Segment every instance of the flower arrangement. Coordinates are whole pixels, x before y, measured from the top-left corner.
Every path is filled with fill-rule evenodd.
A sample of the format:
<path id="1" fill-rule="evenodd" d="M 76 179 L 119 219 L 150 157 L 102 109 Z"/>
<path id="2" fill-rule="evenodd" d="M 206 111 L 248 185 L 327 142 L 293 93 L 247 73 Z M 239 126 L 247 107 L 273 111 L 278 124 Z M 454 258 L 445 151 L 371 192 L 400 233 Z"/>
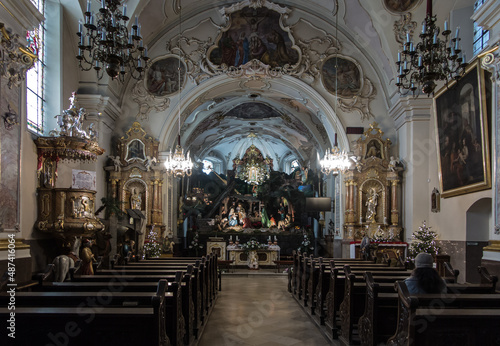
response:
<path id="1" fill-rule="evenodd" d="M 298 249 L 301 253 L 309 253 L 313 251 L 314 249 L 314 247 L 311 242 L 306 232 L 302 241 L 301 244 Z"/>
<path id="2" fill-rule="evenodd" d="M 196 256 L 198 255 L 198 251 L 202 249 L 203 249 L 203 245 L 201 244 L 199 240 L 199 235 L 197 231 L 194 236 L 192 242 L 191 240 L 191 245 L 189 245 L 189 248 L 195 250 Z"/>
<path id="3" fill-rule="evenodd" d="M 260 249 L 266 248 L 267 246 L 267 245 L 259 243 L 255 238 L 251 238 L 247 243 L 242 244 L 241 248 L 246 252 L 253 251 Z"/>

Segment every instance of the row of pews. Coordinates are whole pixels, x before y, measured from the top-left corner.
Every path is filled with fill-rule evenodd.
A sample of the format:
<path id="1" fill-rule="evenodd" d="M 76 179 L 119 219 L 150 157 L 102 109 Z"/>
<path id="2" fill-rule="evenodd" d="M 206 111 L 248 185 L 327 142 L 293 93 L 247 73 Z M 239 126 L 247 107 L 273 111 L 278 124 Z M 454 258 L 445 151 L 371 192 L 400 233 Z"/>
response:
<path id="1" fill-rule="evenodd" d="M 113 265 L 111 269 L 99 269 L 92 275 L 73 275 L 71 281 L 61 282 L 49 282 L 43 280 L 29 291 L 17 291 L 14 296 L 15 310 L 9 312 L 8 303 L 13 297 L 8 291 L 0 293 L 0 329 L 9 331 L 11 312 L 14 312 L 15 342 L 5 333 L 0 333 L 0 345 L 16 344 L 71 345 L 144 345 L 179 346 L 196 344 L 216 300 L 219 287 L 216 255 L 209 255 L 201 258 L 174 257 L 142 260 L 137 262 L 128 262 L 123 265 Z"/>
<path id="2" fill-rule="evenodd" d="M 343 345 L 453 345 L 457 344 L 472 345 L 500 345 L 500 331 L 497 327 L 500 321 L 500 296 L 496 291 L 497 277 L 490 275 L 485 268 L 478 268 L 482 278 L 482 284 L 457 284 L 458 271 L 454 270 L 448 263 L 445 267 L 448 293 L 433 295 L 410 295 L 404 281 L 412 272 L 403 267 L 393 267 L 388 263 L 383 264 L 357 259 L 329 258 L 317 258 L 295 254 L 293 260 L 293 267 L 289 275 L 288 290 L 331 341 L 337 340 Z"/>

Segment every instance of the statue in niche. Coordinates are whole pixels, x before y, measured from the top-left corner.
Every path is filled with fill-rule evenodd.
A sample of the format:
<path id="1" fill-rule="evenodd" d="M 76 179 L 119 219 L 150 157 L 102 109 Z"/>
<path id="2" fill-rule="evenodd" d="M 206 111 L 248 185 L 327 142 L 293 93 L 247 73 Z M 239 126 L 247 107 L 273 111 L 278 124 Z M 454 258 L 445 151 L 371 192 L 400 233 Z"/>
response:
<path id="1" fill-rule="evenodd" d="M 368 149 L 366 153 L 366 158 L 374 157 L 381 158 L 381 154 L 380 150 L 377 146 L 377 145 L 376 141 L 372 140 L 373 141 L 370 141 L 368 145 Z"/>
<path id="2" fill-rule="evenodd" d="M 370 191 L 369 195 L 365 204 L 367 206 L 366 221 L 368 221 L 375 222 L 376 210 L 376 209 L 378 202 L 378 194 L 376 188 L 372 187 Z"/>
<path id="3" fill-rule="evenodd" d="M 134 209 L 141 210 L 142 201 L 140 193 L 137 192 L 137 189 L 133 189 L 131 199 L 131 209 Z"/>

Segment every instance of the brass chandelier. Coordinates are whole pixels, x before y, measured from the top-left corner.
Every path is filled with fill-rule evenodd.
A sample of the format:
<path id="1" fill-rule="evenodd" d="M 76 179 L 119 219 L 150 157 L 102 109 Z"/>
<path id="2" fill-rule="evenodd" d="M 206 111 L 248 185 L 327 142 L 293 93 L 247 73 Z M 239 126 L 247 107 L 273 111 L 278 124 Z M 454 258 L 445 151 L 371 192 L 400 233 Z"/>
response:
<path id="1" fill-rule="evenodd" d="M 137 15 L 129 33 L 126 22 L 130 19 L 127 15 L 127 5 L 123 4 L 124 0 L 102 0 L 98 13 L 91 12 L 91 0 L 87 0 L 87 7 L 83 24 L 80 20 L 78 34 L 79 39 L 77 60 L 78 58 L 80 70 L 88 71 L 93 68 L 96 72 L 98 79 L 102 78 L 105 70 L 108 76 L 112 78 L 118 78 L 123 81 L 125 74 L 129 73 L 133 78 L 138 80 L 143 78 L 143 74 L 149 58 L 141 36 L 141 28 Z"/>
<path id="2" fill-rule="evenodd" d="M 464 74 L 467 60 L 460 47 L 459 27 L 457 27 L 454 38 L 450 38 L 451 30 L 449 30 L 447 20 L 444 24 L 444 29 L 442 33 L 443 38 L 439 37 L 440 29 L 436 24 L 436 16 L 432 16 L 432 0 L 427 0 L 427 13 L 422 25 L 422 31 L 419 36 L 421 41 L 416 44 L 412 41 L 411 34 L 407 32 L 406 41 L 398 55 L 396 63 L 397 67 L 397 76 L 396 83 L 399 93 L 406 94 L 411 91 L 415 97 L 418 88 L 428 96 L 434 92 L 436 85 L 435 81 L 448 81 L 459 78 Z"/>

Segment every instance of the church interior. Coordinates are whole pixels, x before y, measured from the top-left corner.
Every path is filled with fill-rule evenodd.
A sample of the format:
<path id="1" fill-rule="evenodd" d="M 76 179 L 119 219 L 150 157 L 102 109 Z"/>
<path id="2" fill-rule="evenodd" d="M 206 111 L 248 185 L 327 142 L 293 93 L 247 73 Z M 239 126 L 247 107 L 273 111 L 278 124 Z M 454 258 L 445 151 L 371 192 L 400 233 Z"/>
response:
<path id="1" fill-rule="evenodd" d="M 115 305 L 145 304 L 150 311 L 128 308 L 150 336 L 148 344 L 169 345 L 265 345 L 267 341 L 206 340 L 215 336 L 212 317 L 220 324 L 232 323 L 213 316 L 232 305 L 223 301 L 226 287 L 246 291 L 245 286 L 265 289 L 266 280 L 278 281 L 304 320 L 312 321 L 304 333 L 318 332 L 325 344 L 418 345 L 432 334 L 437 345 L 454 343 L 444 339 L 445 330 L 472 333 L 464 344 L 499 344 L 500 335 L 486 336 L 475 326 L 499 322 L 500 300 L 494 296 L 500 268 L 500 2 L 493 0 L 460 0 L 440 2 L 429 0 L 245 0 L 237 1 L 175 0 L 2 0 L 0 8 L 0 110 L 5 124 L 0 125 L 0 284 L 1 320 L 17 317 L 18 325 L 10 332 L 22 337 L 21 321 L 46 320 L 20 340 L 31 340 L 54 320 L 67 330 L 48 341 L 66 345 L 95 342 L 93 337 L 74 334 L 66 319 L 89 325 L 71 306 L 78 300 L 78 291 L 88 299 L 120 272 L 131 279 L 127 288 L 113 296 L 113 316 L 95 313 L 96 321 L 126 329 L 137 329 Z M 460 311 L 468 307 L 480 310 L 469 326 L 462 325 L 457 316 L 472 318 L 467 312 L 444 313 L 418 337 L 397 322 L 400 307 L 412 299 L 398 280 L 410 275 L 420 252 L 431 254 L 437 271 L 453 289 L 486 295 L 469 304 L 455 297 Z M 363 282 L 365 295 L 375 289 L 394 296 L 393 311 L 380 310 L 392 328 L 373 321 L 377 305 L 367 298 L 364 313 L 356 311 L 355 282 Z M 102 344 L 143 342 L 139 333 L 108 336 L 98 327 L 92 327 Z M 333 293 L 338 275 L 351 293 L 343 300 Z M 65 311 L 42 318 L 42 301 Z"/>

